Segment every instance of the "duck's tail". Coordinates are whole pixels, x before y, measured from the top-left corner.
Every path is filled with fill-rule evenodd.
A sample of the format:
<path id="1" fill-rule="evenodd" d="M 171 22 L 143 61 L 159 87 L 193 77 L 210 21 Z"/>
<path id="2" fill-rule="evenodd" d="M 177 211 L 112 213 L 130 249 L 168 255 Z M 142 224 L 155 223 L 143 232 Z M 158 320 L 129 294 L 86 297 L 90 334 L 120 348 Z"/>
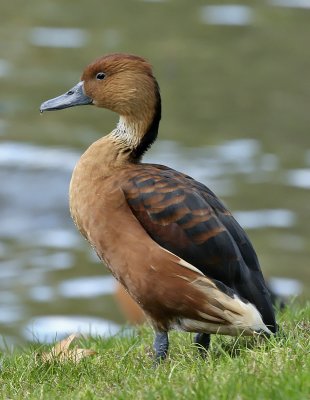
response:
<path id="1" fill-rule="evenodd" d="M 200 301 L 200 307 L 197 309 L 198 319 L 183 318 L 181 322 L 181 326 L 184 330 L 200 332 L 226 334 L 234 336 L 242 334 L 245 335 L 253 335 L 263 333 L 268 335 L 273 334 L 263 321 L 262 316 L 254 305 L 246 300 L 241 298 L 232 290 L 226 287 L 225 293 L 222 288 L 218 288 L 214 282 L 205 277 L 199 277 L 190 284 L 203 295 L 204 301 Z"/>

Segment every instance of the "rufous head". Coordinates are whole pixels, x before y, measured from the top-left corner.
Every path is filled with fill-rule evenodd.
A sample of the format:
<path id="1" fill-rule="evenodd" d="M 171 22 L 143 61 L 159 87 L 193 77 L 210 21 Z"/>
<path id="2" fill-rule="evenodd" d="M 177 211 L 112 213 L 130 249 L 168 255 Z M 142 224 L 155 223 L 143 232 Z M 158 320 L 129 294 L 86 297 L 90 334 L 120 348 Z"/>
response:
<path id="1" fill-rule="evenodd" d="M 128 54 L 117 53 L 104 56 L 96 60 L 85 68 L 80 82 L 66 93 L 43 103 L 40 108 L 41 112 L 48 110 L 56 110 L 81 105 L 92 104 L 96 106 L 109 109 L 123 116 L 137 118 L 144 114 L 152 113 L 160 101 L 158 85 L 153 75 L 151 66 L 146 60 L 140 57 Z"/>

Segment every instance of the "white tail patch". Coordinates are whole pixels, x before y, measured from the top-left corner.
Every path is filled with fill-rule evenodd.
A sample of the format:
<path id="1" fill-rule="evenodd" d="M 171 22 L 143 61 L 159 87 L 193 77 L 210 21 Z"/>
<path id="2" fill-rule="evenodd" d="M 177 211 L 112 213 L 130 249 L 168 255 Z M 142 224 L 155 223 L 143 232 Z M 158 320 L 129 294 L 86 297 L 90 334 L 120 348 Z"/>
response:
<path id="1" fill-rule="evenodd" d="M 259 312 L 253 304 L 244 302 L 235 293 L 234 297 L 230 297 L 218 289 L 214 284 L 210 285 L 210 279 L 199 278 L 192 283 L 205 295 L 205 304 L 202 304 L 198 314 L 204 320 L 182 319 L 180 322 L 183 329 L 191 331 L 226 334 L 231 335 L 237 335 L 241 334 L 248 335 L 254 335 L 262 331 L 266 333 L 271 334 L 270 330 L 265 325 Z"/>
<path id="2" fill-rule="evenodd" d="M 229 310 L 225 310 L 226 314 L 230 315 L 232 322 L 243 329 L 247 329 L 249 328 L 254 331 L 257 332 L 263 331 L 271 335 L 271 332 L 264 323 L 262 319 L 261 315 L 257 309 L 253 304 L 244 302 L 239 298 L 238 298 L 236 294 L 232 300 L 233 304 L 238 306 L 242 313 L 241 315 L 237 315 Z"/>
<path id="3" fill-rule="evenodd" d="M 214 317 L 205 313 L 200 313 L 198 314 L 207 320 L 203 321 L 185 318 L 179 320 L 179 325 L 183 330 L 191 332 L 201 332 L 237 336 L 242 335 L 253 336 L 262 332 L 262 331 L 271 335 L 270 331 L 263 322 L 257 310 L 252 306 L 254 310 L 241 317 L 236 318 L 235 314 L 230 314 L 229 310 L 225 315 L 226 321 Z"/>

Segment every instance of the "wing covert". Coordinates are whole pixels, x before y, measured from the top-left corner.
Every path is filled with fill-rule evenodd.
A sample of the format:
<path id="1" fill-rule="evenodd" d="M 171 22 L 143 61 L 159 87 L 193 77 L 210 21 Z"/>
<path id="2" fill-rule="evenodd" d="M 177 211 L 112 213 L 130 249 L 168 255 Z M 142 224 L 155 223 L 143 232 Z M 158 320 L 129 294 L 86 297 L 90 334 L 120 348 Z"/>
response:
<path id="1" fill-rule="evenodd" d="M 218 215 L 231 215 L 224 206 L 210 190 L 203 185 L 189 177 L 178 172 L 161 166 L 150 166 L 146 169 L 144 164 L 144 170 L 136 175 L 131 176 L 123 187 L 126 198 L 133 213 L 150 236 L 163 247 L 186 260 L 199 269 L 205 274 L 230 285 L 240 273 L 234 265 L 237 261 L 242 264 L 242 258 L 237 244 L 229 231 Z M 241 264 L 239 269 L 245 268 Z"/>

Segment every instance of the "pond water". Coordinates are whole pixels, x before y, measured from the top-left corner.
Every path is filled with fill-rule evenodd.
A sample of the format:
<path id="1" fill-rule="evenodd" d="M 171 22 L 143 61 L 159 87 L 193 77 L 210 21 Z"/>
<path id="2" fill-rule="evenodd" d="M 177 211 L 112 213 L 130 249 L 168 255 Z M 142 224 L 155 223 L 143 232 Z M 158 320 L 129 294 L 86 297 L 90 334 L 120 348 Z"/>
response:
<path id="1" fill-rule="evenodd" d="M 0 18 L 0 140 L 0 322 L 1 346 L 9 346 L 29 340 L 48 341 L 76 330 L 101 334 L 114 334 L 124 321 L 114 298 L 115 281 L 98 261 L 95 254 L 75 230 L 68 211 L 68 187 L 72 170 L 83 150 L 95 139 L 112 130 L 117 120 L 116 116 L 106 111 L 85 107 L 40 115 L 38 110 L 41 102 L 64 92 L 76 83 L 84 66 L 101 54 L 118 51 L 139 54 L 151 60 L 160 84 L 163 100 L 163 116 L 159 139 L 145 157 L 145 161 L 165 164 L 184 172 L 205 183 L 222 198 L 248 233 L 257 251 L 264 271 L 273 289 L 282 296 L 299 296 L 301 300 L 309 296 L 310 203 L 309 199 L 310 179 L 310 50 L 303 39 L 310 36 L 310 12 L 309 1 L 245 1 L 224 6 L 220 1 L 112 1 L 100 2 L 29 0 L 27 4 L 18 0 L 13 4 L 3 3 Z"/>

